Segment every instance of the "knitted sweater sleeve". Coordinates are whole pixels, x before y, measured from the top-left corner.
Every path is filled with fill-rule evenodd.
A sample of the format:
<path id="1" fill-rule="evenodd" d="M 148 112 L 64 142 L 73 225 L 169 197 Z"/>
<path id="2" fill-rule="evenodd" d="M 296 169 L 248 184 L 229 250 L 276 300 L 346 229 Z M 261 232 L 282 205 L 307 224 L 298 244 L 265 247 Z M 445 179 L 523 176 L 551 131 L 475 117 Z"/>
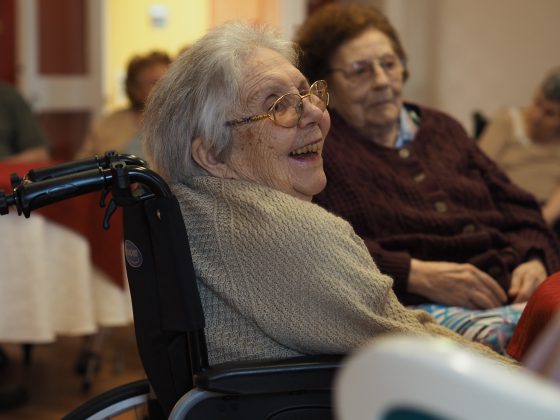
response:
<path id="1" fill-rule="evenodd" d="M 553 232 L 548 228 L 543 220 L 540 207 L 534 197 L 511 182 L 505 173 L 472 142 L 469 152 L 475 165 L 491 191 L 496 207 L 503 213 L 505 221 L 500 230 L 506 235 L 512 246 L 520 255 L 521 261 L 525 261 L 534 256 L 539 257 L 545 264 L 549 275 L 560 269 L 560 248 Z"/>
<path id="2" fill-rule="evenodd" d="M 408 252 L 390 251 L 382 248 L 376 240 L 364 236 L 364 242 L 367 248 L 381 272 L 385 273 L 391 276 L 394 282 L 393 289 L 397 295 L 401 294 L 406 292 L 408 287 L 408 279 L 410 271 L 411 257 Z"/>
<path id="3" fill-rule="evenodd" d="M 392 280 L 379 271 L 360 239 L 349 224 L 314 205 L 275 191 L 241 181 L 221 180 L 205 177 L 194 184 L 199 190 L 175 189 L 185 217 L 197 278 L 214 298 L 202 301 L 206 312 L 223 313 L 220 324 L 207 325 L 208 330 L 214 329 L 221 338 L 232 330 L 242 334 L 243 328 L 232 328 L 240 325 L 253 332 L 245 335 L 252 346 L 288 348 L 303 354 L 335 354 L 348 353 L 382 333 L 431 334 L 457 340 L 495 357 L 490 351 L 468 342 L 450 330 L 438 326 L 426 312 L 407 309 L 400 304 L 391 288 Z"/>
<path id="4" fill-rule="evenodd" d="M 391 279 L 379 272 L 363 245 L 361 239 L 354 234 L 350 226 L 340 219 L 330 218 L 309 205 L 305 210 L 290 218 L 274 210 L 269 218 L 261 216 L 262 223 L 253 223 L 250 239 L 244 238 L 244 252 L 228 255 L 227 270 L 238 267 L 235 271 L 243 275 L 227 276 L 236 279 L 236 286 L 244 293 L 232 294 L 232 285 L 220 290 L 214 285 L 215 290 L 232 305 L 276 341 L 305 354 L 326 353 L 345 353 L 363 344 L 377 334 L 387 332 L 427 333 L 423 325 L 432 321 L 423 314 L 407 310 L 399 304 L 391 289 Z M 221 238 L 227 241 L 226 248 L 232 251 L 239 248 L 236 244 L 242 241 L 234 237 L 245 229 L 235 228 Z M 318 226 L 324 226 L 330 230 L 324 230 Z"/>
<path id="5" fill-rule="evenodd" d="M 178 198 L 184 205 L 185 221 L 190 234 L 190 241 L 198 279 L 224 304 L 278 343 L 304 354 L 328 354 L 345 353 L 361 345 L 379 333 L 395 332 L 427 334 L 425 323 L 431 324 L 432 320 L 425 312 L 408 310 L 400 305 L 391 289 L 392 283 L 390 278 L 380 273 L 360 239 L 348 223 L 329 214 L 319 207 L 278 192 L 248 183 L 202 179 L 197 186 L 203 193 L 177 189 Z"/>

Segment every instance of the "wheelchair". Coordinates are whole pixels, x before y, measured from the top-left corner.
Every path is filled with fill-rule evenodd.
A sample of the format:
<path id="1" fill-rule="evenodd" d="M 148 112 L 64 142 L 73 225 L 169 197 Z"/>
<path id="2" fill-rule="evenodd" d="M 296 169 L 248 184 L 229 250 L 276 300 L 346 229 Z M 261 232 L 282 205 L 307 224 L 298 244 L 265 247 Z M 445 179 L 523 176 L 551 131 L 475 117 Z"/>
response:
<path id="1" fill-rule="evenodd" d="M 118 207 L 123 208 L 124 252 L 133 310 L 136 340 L 141 360 L 147 379 L 117 387 L 93 398 L 66 415 L 65 420 L 110 418 L 145 405 L 150 419 L 215 419 L 320 420 L 333 418 L 331 403 L 331 392 L 334 376 L 341 363 L 342 355 L 307 356 L 289 359 L 231 362 L 209 366 L 205 335 L 205 322 L 185 227 L 179 205 L 166 182 L 140 158 L 108 152 L 102 156 L 31 170 L 22 179 L 14 173 L 11 178 L 12 191 L 9 195 L 0 190 L 0 214 L 7 214 L 10 207 L 15 207 L 18 214 L 28 217 L 35 209 L 83 194 L 101 190 L 100 205 L 106 208 L 102 226 L 110 228 L 110 219 Z"/>

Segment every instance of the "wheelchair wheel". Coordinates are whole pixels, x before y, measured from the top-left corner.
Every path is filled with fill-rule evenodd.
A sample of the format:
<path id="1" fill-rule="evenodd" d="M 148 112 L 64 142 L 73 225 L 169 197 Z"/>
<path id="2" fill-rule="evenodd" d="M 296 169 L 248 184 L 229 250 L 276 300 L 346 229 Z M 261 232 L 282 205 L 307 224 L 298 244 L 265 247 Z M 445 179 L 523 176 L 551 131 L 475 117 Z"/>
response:
<path id="1" fill-rule="evenodd" d="M 150 398 L 150 386 L 147 380 L 143 379 L 120 386 L 105 392 L 87 401 L 66 415 L 62 420 L 93 420 L 110 419 L 122 413 L 127 412 L 135 411 L 139 412 L 138 418 L 142 418 L 147 417 L 147 405 Z"/>

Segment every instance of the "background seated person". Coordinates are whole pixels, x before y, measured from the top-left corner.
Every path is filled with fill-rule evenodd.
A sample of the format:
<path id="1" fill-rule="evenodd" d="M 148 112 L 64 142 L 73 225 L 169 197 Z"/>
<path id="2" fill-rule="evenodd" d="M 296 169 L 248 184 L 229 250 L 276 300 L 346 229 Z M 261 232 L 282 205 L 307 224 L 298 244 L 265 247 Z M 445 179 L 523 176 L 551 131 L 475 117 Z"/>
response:
<path id="1" fill-rule="evenodd" d="M 206 321 L 209 360 L 211 364 L 235 360 L 283 358 L 305 354 L 341 354 L 353 350 L 378 334 L 396 332 L 445 335 L 489 354 L 499 356 L 485 347 L 470 342 L 437 324 L 425 312 L 403 308 L 393 293 L 391 278 L 380 273 L 361 240 L 346 222 L 311 203 L 312 196 L 322 190 L 326 182 L 321 155 L 330 120 L 327 110 L 328 92 L 324 81 L 309 82 L 294 66 L 296 54 L 292 43 L 280 39 L 267 29 L 259 30 L 234 22 L 216 28 L 203 37 L 173 63 L 148 100 L 145 116 L 145 144 L 150 162 L 170 183 L 180 203 L 189 237 L 198 285 Z"/>
<path id="2" fill-rule="evenodd" d="M 127 153 L 142 156 L 140 136 L 144 107 L 149 94 L 155 84 L 166 71 L 171 61 L 170 57 L 164 52 L 154 51 L 147 54 L 133 57 L 128 64 L 125 85 L 126 93 L 130 103 L 128 107 L 113 112 L 103 117 L 93 125 L 78 153 L 78 158 L 96 155 L 103 155 L 106 151 L 114 150 L 120 153 Z"/>
<path id="3" fill-rule="evenodd" d="M 49 159 L 49 150 L 46 140 L 32 111 L 28 104 L 16 89 L 6 83 L 0 82 L 0 160 L 8 159 L 14 162 L 30 162 L 43 161 Z"/>
<path id="4" fill-rule="evenodd" d="M 483 132 L 479 142 L 480 148 L 504 170 L 513 182 L 534 195 L 543 206 L 543 215 L 546 221 L 551 225 L 560 217 L 560 67 L 551 70 L 538 87 L 532 102 L 527 108 L 509 107 L 502 110 L 492 119 Z M 553 201 L 551 198 L 555 192 L 559 195 Z"/>
<path id="5" fill-rule="evenodd" d="M 311 80 L 324 78 L 329 85 L 332 124 L 323 152 L 327 186 L 315 199 L 318 204 L 349 221 L 364 240 L 372 257 L 382 272 L 393 277 L 396 295 L 404 305 L 428 304 L 421 307 L 433 313 L 438 321 L 504 352 L 522 308 L 496 309 L 491 315 L 465 311 L 497 308 L 508 303 L 525 302 L 535 289 L 547 276 L 560 268 L 559 249 L 555 236 L 544 223 L 538 205 L 532 196 L 515 186 L 477 147 L 457 121 L 438 111 L 403 101 L 402 89 L 407 77 L 406 55 L 396 32 L 387 19 L 376 9 L 362 5 L 329 4 L 312 14 L 299 30 L 297 40 L 303 51 L 302 71 Z"/>

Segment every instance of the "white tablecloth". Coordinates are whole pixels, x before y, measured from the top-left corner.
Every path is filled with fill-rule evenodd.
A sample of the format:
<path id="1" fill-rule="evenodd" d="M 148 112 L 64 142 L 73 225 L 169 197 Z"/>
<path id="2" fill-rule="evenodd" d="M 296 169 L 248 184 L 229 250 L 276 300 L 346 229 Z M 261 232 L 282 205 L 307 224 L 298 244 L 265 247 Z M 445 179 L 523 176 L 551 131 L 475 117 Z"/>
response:
<path id="1" fill-rule="evenodd" d="M 28 220 L 12 211 L 9 215 L 0 216 L 0 342 L 37 343 L 51 342 L 59 335 L 82 335 L 95 333 L 99 327 L 122 326 L 132 322 L 132 312 L 128 289 L 122 289 L 91 264 L 88 240 L 73 231 L 50 221 L 38 214 L 33 214 Z"/>

